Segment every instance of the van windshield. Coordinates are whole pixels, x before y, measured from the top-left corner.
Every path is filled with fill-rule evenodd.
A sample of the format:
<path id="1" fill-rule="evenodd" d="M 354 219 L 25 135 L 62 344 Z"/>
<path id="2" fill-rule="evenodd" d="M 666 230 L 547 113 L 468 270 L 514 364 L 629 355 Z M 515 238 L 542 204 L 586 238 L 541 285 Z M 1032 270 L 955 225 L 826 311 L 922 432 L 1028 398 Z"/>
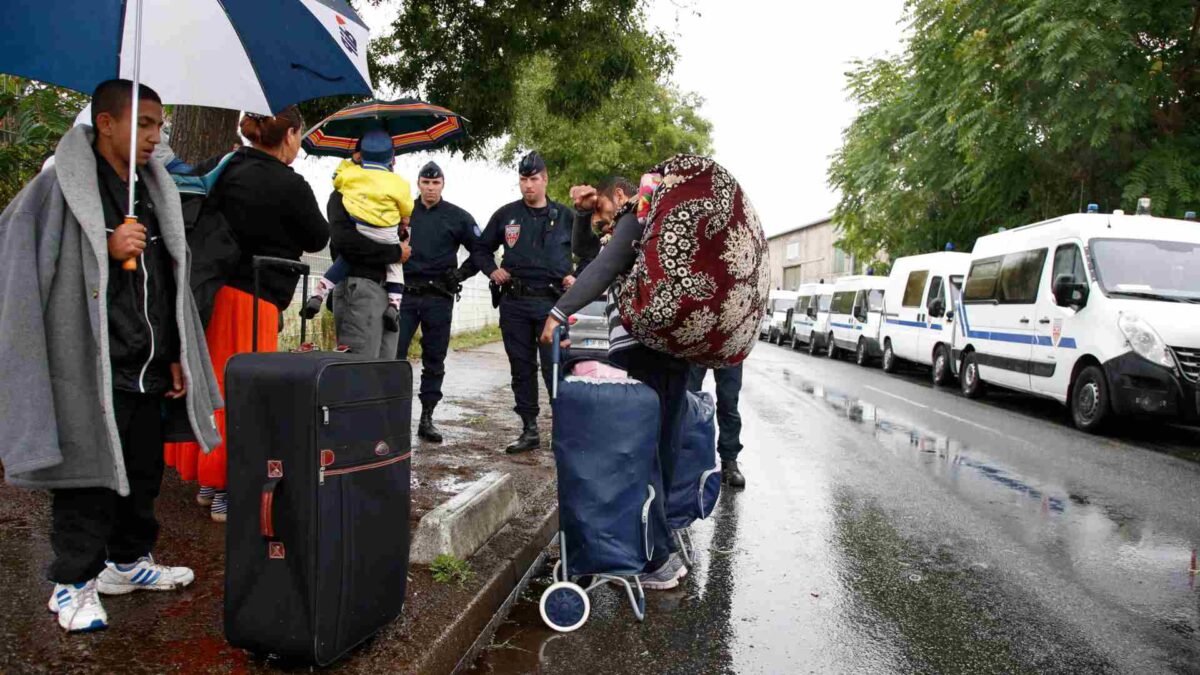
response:
<path id="1" fill-rule="evenodd" d="M 1200 302 L 1200 244 L 1184 242 L 1119 239 L 1100 239 L 1091 241 L 1091 249 L 1098 279 L 1105 293 L 1111 296 L 1140 298 L 1179 302 Z"/>

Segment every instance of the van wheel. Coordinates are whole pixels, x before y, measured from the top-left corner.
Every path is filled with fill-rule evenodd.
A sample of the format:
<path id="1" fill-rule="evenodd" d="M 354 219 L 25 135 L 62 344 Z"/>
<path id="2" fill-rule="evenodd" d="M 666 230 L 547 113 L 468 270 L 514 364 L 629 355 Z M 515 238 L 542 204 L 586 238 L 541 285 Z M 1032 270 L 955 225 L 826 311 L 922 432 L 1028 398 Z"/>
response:
<path id="1" fill-rule="evenodd" d="M 796 351 L 799 345 L 798 334 L 793 332 L 791 339 L 791 350 Z"/>
<path id="2" fill-rule="evenodd" d="M 840 350 L 836 345 L 833 333 L 832 332 L 828 334 L 826 347 L 827 351 L 827 355 L 829 359 L 838 359 L 840 356 Z"/>
<path id="3" fill-rule="evenodd" d="M 971 399 L 977 399 L 983 396 L 986 391 L 986 385 L 980 377 L 978 362 L 976 353 L 972 351 L 964 354 L 962 364 L 960 382 L 963 395 Z"/>
<path id="4" fill-rule="evenodd" d="M 857 345 L 855 355 L 855 363 L 861 367 L 866 367 L 868 364 L 868 359 L 865 339 L 860 338 Z"/>
<path id="5" fill-rule="evenodd" d="M 816 356 L 818 352 L 817 340 L 816 339 L 815 334 L 810 334 L 809 341 L 807 347 L 808 354 L 811 356 Z"/>
<path id="6" fill-rule="evenodd" d="M 1101 430 L 1110 416 L 1111 408 L 1107 381 L 1102 370 L 1098 366 L 1092 365 L 1084 368 L 1077 377 L 1071 389 L 1072 393 L 1070 405 L 1073 423 L 1079 430 L 1089 433 L 1096 433 Z"/>
<path id="7" fill-rule="evenodd" d="M 935 386 L 944 386 L 950 381 L 950 357 L 946 345 L 939 345 L 936 349 L 933 356 L 932 371 L 932 381 Z"/>
<path id="8" fill-rule="evenodd" d="M 894 373 L 896 370 L 896 359 L 890 339 L 885 341 L 881 365 L 884 372 L 889 373 Z"/>

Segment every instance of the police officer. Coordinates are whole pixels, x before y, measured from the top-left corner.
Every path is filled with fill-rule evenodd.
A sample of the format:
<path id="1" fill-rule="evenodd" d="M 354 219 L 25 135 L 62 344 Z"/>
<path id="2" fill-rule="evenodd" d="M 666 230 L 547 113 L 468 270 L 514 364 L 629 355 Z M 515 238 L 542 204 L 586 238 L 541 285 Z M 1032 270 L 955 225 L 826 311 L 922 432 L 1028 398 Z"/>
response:
<path id="1" fill-rule="evenodd" d="M 462 208 L 443 200 L 444 174 L 439 166 L 431 161 L 420 170 L 418 180 L 420 197 L 414 207 L 409 226 L 412 255 L 404 265 L 406 291 L 401 304 L 399 323 L 398 359 L 406 358 L 412 338 L 419 326 L 422 332 L 422 373 L 419 397 L 422 407 L 418 437 L 438 444 L 444 439 L 433 423 L 433 411 L 442 397 L 441 387 L 445 373 L 444 363 L 449 343 L 454 300 L 463 282 L 476 274 L 477 268 L 470 256 L 459 266 L 457 258 L 460 246 L 470 253 L 479 230 L 474 218 Z"/>
<path id="2" fill-rule="evenodd" d="M 518 440 L 505 449 L 511 455 L 535 449 L 541 445 L 536 421 L 539 410 L 537 385 L 538 352 L 541 351 L 541 367 L 546 386 L 550 388 L 551 367 L 548 347 L 539 347 L 538 341 L 549 312 L 562 292 L 573 283 L 571 245 L 575 213 L 569 208 L 546 197 L 548 177 L 545 163 L 537 152 L 531 152 L 521 160 L 518 167 L 522 199 L 503 206 L 494 214 L 476 243 L 473 258 L 478 268 L 490 277 L 494 294 L 499 293 L 500 326 L 510 366 L 516 411 L 523 421 L 523 431 Z M 505 254 L 498 268 L 494 259 L 495 251 L 503 245 Z"/>

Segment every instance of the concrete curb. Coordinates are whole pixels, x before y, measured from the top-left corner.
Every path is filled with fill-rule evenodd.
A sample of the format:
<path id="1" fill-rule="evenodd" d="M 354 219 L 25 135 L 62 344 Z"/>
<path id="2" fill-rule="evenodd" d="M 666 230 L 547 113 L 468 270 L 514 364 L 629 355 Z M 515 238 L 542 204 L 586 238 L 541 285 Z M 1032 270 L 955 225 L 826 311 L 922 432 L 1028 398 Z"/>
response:
<path id="1" fill-rule="evenodd" d="M 556 535 L 558 527 L 557 499 L 551 499 L 552 507 L 537 516 L 526 540 L 515 552 L 507 555 L 505 560 L 487 580 L 458 616 L 433 642 L 418 661 L 410 665 L 414 673 L 453 673 L 470 666 L 479 650 L 486 646 L 498 624 L 493 625 L 493 620 L 509 601 L 513 591 L 528 581 L 527 573 L 534 567 L 542 553 Z M 488 541 L 475 556 L 488 556 L 493 541 Z M 551 481 L 543 493 L 556 491 L 556 485 Z M 511 521 L 497 535 L 514 526 Z"/>
<path id="2" fill-rule="evenodd" d="M 511 476 L 507 473 L 489 472 L 483 476 L 461 493 L 428 513 L 421 519 L 411 545 L 410 564 L 430 565 L 440 554 L 448 554 L 461 559 L 469 558 L 497 532 L 521 511 L 521 501 Z"/>

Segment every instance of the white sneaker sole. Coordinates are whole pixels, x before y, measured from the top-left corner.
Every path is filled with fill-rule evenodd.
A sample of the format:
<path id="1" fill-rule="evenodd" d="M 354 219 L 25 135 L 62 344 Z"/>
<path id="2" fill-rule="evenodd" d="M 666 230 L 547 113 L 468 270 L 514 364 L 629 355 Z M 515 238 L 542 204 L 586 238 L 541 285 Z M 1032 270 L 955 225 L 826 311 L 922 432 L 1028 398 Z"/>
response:
<path id="1" fill-rule="evenodd" d="M 100 594 L 105 595 L 122 595 L 144 590 L 147 591 L 173 591 L 180 590 L 188 586 L 194 581 L 194 577 L 185 582 L 168 585 L 152 584 L 154 585 L 142 585 L 126 583 L 114 583 L 101 581 L 97 580 L 97 589 Z"/>
<path id="2" fill-rule="evenodd" d="M 649 590 L 670 590 L 679 586 L 679 578 L 674 578 L 667 581 L 650 581 L 642 580 L 641 583 L 642 588 Z"/>
<path id="3" fill-rule="evenodd" d="M 67 625 L 63 625 L 63 621 L 59 620 L 59 624 L 67 633 L 87 633 L 94 632 L 106 629 L 108 625 L 103 619 L 94 619 L 89 625 L 84 627 L 72 628 Z"/>

